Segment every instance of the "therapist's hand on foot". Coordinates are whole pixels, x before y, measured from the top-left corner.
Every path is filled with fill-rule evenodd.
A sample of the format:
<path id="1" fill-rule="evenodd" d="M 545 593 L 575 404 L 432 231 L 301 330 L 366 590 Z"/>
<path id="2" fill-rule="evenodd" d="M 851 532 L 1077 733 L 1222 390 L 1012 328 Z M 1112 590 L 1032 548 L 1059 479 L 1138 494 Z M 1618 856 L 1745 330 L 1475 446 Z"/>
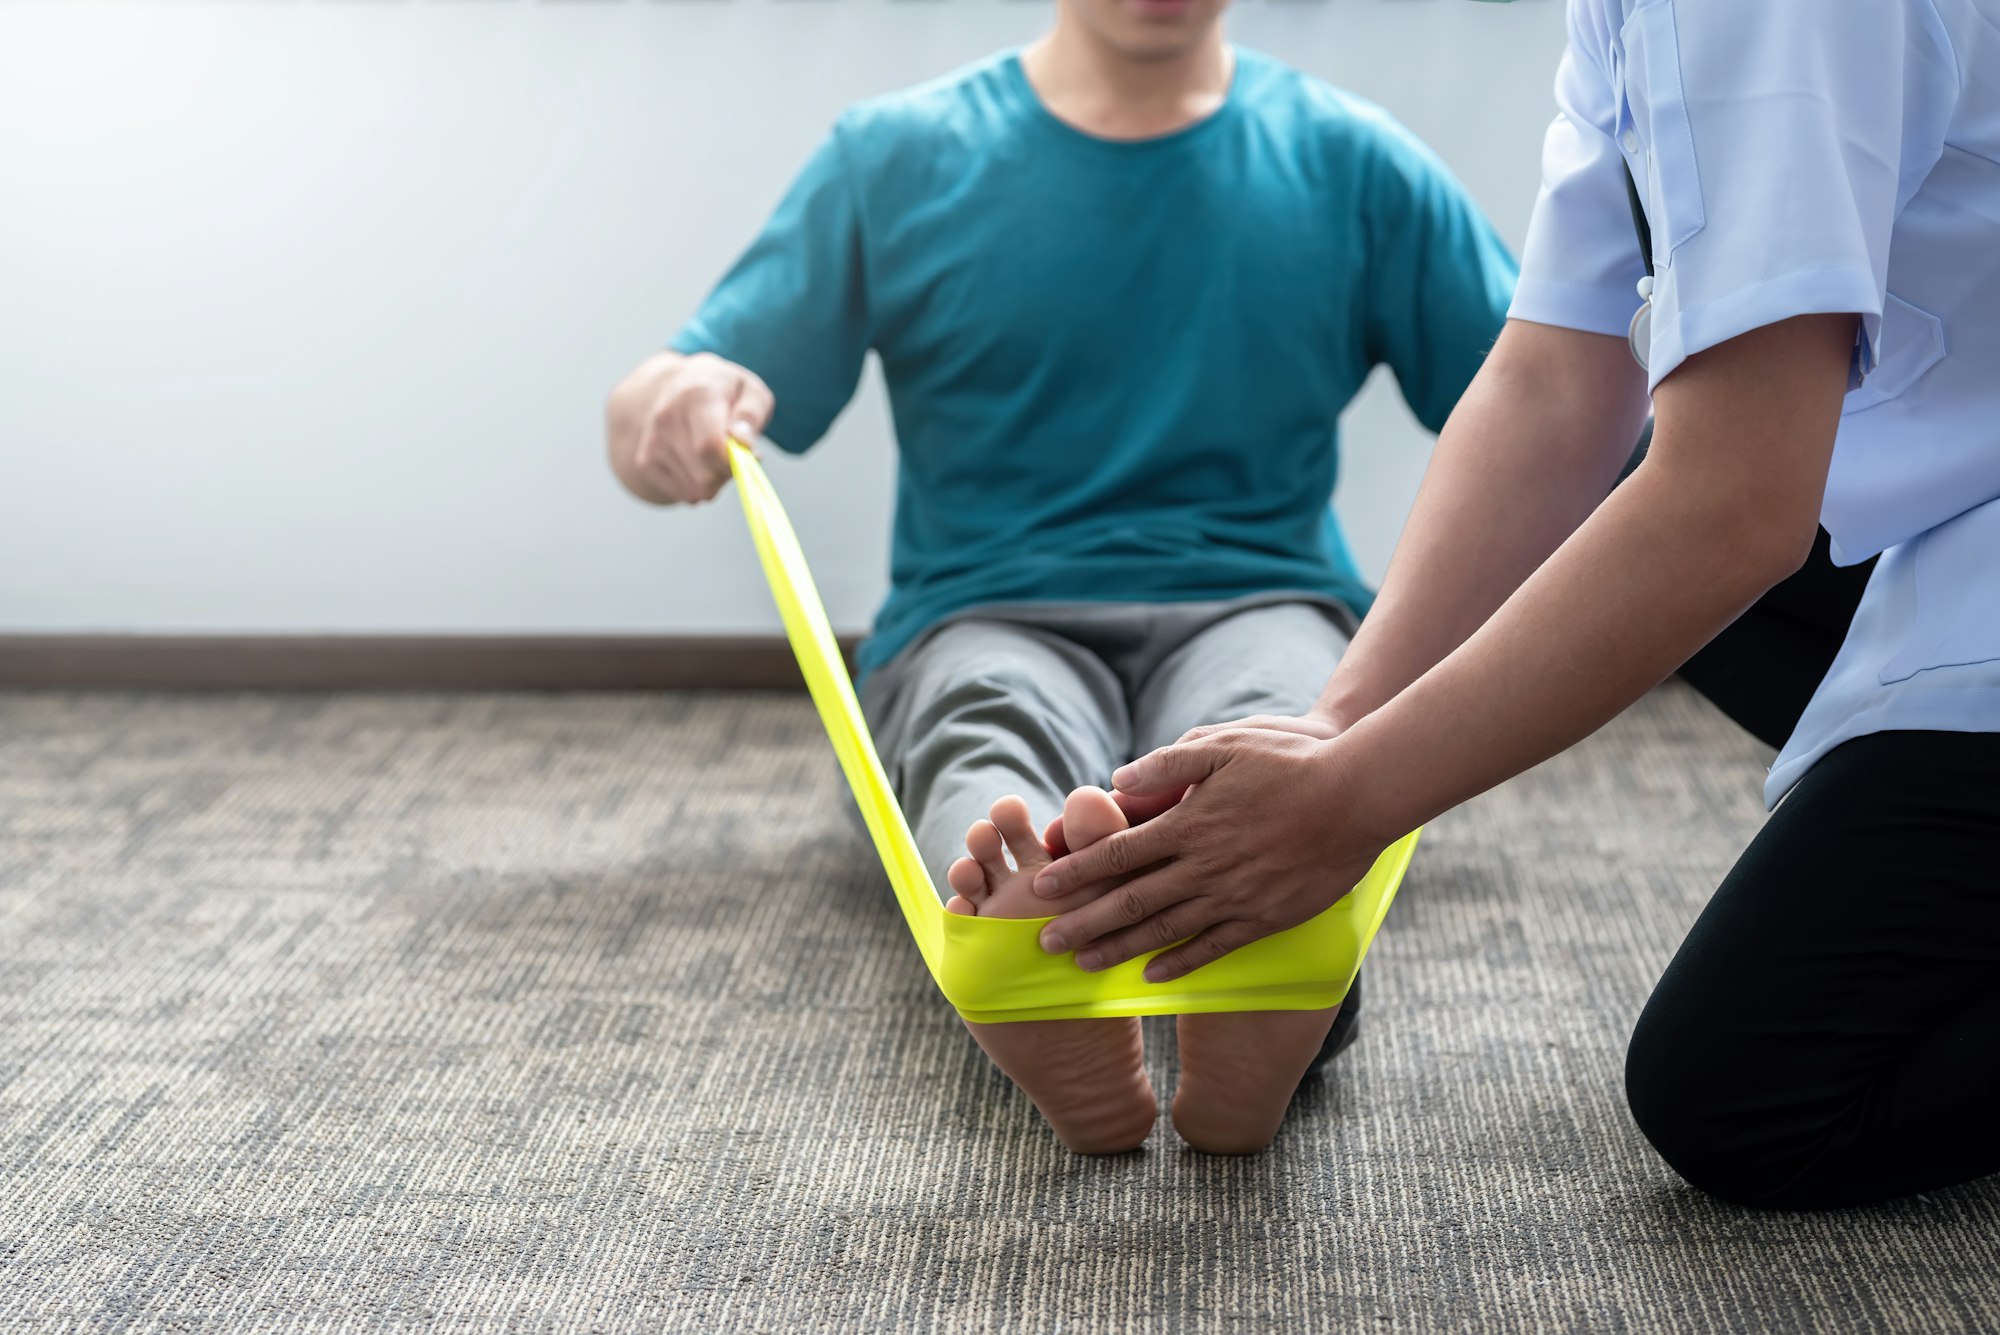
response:
<path id="1" fill-rule="evenodd" d="M 1176 789 L 1169 792 L 1145 796 L 1116 792 L 1109 794 L 1127 825 L 1137 825 L 1153 819 L 1176 804 L 1182 795 L 1182 790 Z M 1051 858 L 1063 857 L 1071 853 L 1065 815 L 1057 815 L 1047 826 L 1043 836 L 1045 849 Z"/>
<path id="2" fill-rule="evenodd" d="M 1297 734 L 1325 740 L 1338 735 L 1341 726 L 1331 719 L 1314 714 L 1302 716 L 1257 715 L 1234 721 L 1198 727 L 1184 734 L 1179 740 L 1183 745 L 1220 732 L 1246 729 L 1259 729 Z M 1184 787 L 1171 785 L 1143 793 L 1116 791 L 1110 794 L 1130 825 L 1135 826 L 1154 819 L 1177 804 L 1185 791 Z M 1051 857 L 1062 858 L 1071 852 L 1065 836 L 1064 818 L 1058 815 L 1048 826 L 1044 836 L 1045 846 Z"/>
<path id="3" fill-rule="evenodd" d="M 1338 741 L 1269 727 L 1214 730 L 1151 754 L 1121 769 L 1114 778 L 1121 795 L 1145 799 L 1187 790 L 1178 804 L 1151 820 L 1051 863 L 1036 879 L 1036 894 L 1051 898 L 1094 887 L 1107 888 L 1101 898 L 1054 920 L 1043 930 L 1042 945 L 1051 953 L 1076 952 L 1078 966 L 1093 972 L 1181 942 L 1148 964 L 1148 981 L 1173 981 L 1253 941 L 1305 922 L 1348 894 L 1397 835 L 1376 829 L 1364 812 Z"/>

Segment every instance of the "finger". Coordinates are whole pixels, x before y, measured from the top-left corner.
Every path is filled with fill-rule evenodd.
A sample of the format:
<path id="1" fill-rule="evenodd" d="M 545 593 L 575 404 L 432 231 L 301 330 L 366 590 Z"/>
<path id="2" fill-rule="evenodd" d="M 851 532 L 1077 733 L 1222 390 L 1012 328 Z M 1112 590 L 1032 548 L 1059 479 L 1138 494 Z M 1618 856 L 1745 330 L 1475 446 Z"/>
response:
<path id="1" fill-rule="evenodd" d="M 989 818 L 1002 836 L 1018 868 L 1026 869 L 1040 865 L 1047 859 L 1045 848 L 1035 834 L 1026 802 L 1018 796 L 1008 796 L 997 800 L 989 811 Z"/>
<path id="2" fill-rule="evenodd" d="M 667 448 L 667 426 L 671 415 L 657 410 L 647 414 L 633 459 L 639 472 L 658 486 L 672 499 L 680 499 L 678 477 L 671 465 L 670 454 Z"/>
<path id="3" fill-rule="evenodd" d="M 1095 971 L 1160 951 L 1200 934 L 1216 917 L 1220 910 L 1203 897 L 1191 895 L 1135 927 L 1103 937 L 1077 952 L 1077 963 L 1087 971 Z"/>
<path id="4" fill-rule="evenodd" d="M 1115 791 L 1111 794 L 1113 801 L 1125 815 L 1129 823 L 1135 826 L 1154 819 L 1179 803 L 1186 792 L 1184 788 L 1167 793 L 1142 795 Z"/>
<path id="5" fill-rule="evenodd" d="M 1182 744 L 1210 739 L 1232 732 L 1276 732 L 1325 740 L 1336 734 L 1338 729 L 1328 721 L 1311 716 L 1293 716 L 1261 714 L 1230 722 L 1204 725 L 1191 729 L 1180 738 Z"/>
<path id="6" fill-rule="evenodd" d="M 775 408 L 774 395 L 767 385 L 754 373 L 744 370 L 736 382 L 731 398 L 730 411 L 733 431 L 746 445 L 752 443 L 752 438 L 763 432 Z"/>
<path id="7" fill-rule="evenodd" d="M 713 497 L 730 478 L 730 471 L 727 442 L 729 406 L 725 396 L 707 388 L 690 393 L 684 409 L 684 426 L 687 433 L 687 456 L 695 484 L 704 500 Z"/>
<path id="8" fill-rule="evenodd" d="M 1119 790 L 1139 795 L 1158 795 L 1168 791 L 1180 791 L 1209 777 L 1230 758 L 1233 734 L 1225 733 L 1190 744 L 1180 744 L 1156 750 L 1120 768 L 1113 776 L 1113 782 Z"/>
<path id="9" fill-rule="evenodd" d="M 1129 881 L 1112 892 L 1045 925 L 1039 939 L 1047 953 L 1077 952 L 1079 965 L 1094 970 L 1173 943 L 1178 935 L 1148 935 L 1179 928 L 1182 935 L 1206 925 L 1206 921 L 1189 925 L 1172 919 L 1154 924 L 1153 918 L 1196 896 L 1199 888 L 1191 875 L 1178 866 L 1168 866 Z M 1112 941 L 1121 941 L 1126 949 L 1107 949 Z"/>
<path id="10" fill-rule="evenodd" d="M 1281 728 L 1285 720 L 1280 716 L 1262 714 L 1242 719 L 1201 725 L 1190 729 L 1178 740 L 1182 744 L 1206 739 L 1221 733 L 1249 729 L 1262 729 Z"/>
<path id="11" fill-rule="evenodd" d="M 1149 962 L 1145 970 L 1146 980 L 1151 983 L 1165 983 L 1181 978 L 1268 934 L 1256 925 L 1239 920 L 1230 920 L 1217 923 Z"/>
<path id="12" fill-rule="evenodd" d="M 1177 832 L 1171 819 L 1161 818 L 1110 836 L 1079 852 L 1072 852 L 1039 871 L 1032 887 L 1037 895 L 1053 899 L 1103 881 L 1116 880 L 1179 852 Z"/>

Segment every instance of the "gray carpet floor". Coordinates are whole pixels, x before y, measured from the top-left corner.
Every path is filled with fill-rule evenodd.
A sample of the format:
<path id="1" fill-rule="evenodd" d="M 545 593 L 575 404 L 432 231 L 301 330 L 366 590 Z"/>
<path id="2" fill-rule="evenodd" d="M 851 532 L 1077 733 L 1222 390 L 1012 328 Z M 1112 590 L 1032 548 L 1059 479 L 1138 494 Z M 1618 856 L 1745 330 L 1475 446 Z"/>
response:
<path id="1" fill-rule="evenodd" d="M 1993 1329 L 2000 1326 L 2000 1191 L 1988 1184 L 1843 1215 L 1770 1216 L 1717 1205 L 1679 1186 L 1631 1127 L 1619 1095 L 1623 1039 L 1649 987 L 1731 856 L 1758 826 L 1762 752 L 1682 688 L 1663 689 L 1585 747 L 1436 823 L 1372 959 L 1365 1031 L 1265 1157 L 1224 1162 L 1181 1151 L 1164 1125 L 1141 1155 L 1083 1162 L 1060 1152 L 934 994 L 870 855 L 843 817 L 838 777 L 806 701 L 782 696 L 260 696 L 0 695 L 0 1330 L 334 1328 L 797 1331 Z M 1171 1028 L 1149 1030 L 1163 1088 L 1172 1080 Z"/>

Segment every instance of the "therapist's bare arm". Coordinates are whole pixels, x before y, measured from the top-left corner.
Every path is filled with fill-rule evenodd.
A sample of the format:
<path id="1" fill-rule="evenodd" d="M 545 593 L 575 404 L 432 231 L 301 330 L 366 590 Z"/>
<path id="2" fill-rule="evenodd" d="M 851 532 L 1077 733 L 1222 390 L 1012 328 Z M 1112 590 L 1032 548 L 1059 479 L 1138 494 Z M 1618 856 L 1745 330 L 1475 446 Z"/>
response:
<path id="1" fill-rule="evenodd" d="M 1755 331 L 1686 361 L 1656 390 L 1656 439 L 1646 461 L 1499 611 L 1459 649 L 1350 731 L 1351 755 L 1361 764 L 1397 749 L 1404 774 L 1382 771 L 1375 804 L 1379 821 L 1419 823 L 1566 748 L 1602 725 L 1666 677 L 1771 587 L 1800 567 L 1813 545 L 1853 350 L 1855 322 L 1852 316 L 1808 316 Z"/>
<path id="2" fill-rule="evenodd" d="M 1314 712 L 1342 729 L 1358 721 L 1463 643 L 1600 504 L 1636 445 L 1648 407 L 1644 372 L 1633 361 L 1627 340 L 1511 320 L 1442 433 L 1379 596 Z"/>
<path id="3" fill-rule="evenodd" d="M 1650 457 L 1477 630 L 1408 686 L 1328 741 L 1254 730 L 1223 731 L 1146 757 L 1118 774 L 1119 788 L 1141 795 L 1199 784 L 1182 803 L 1158 819 L 1057 862 L 1038 877 L 1037 890 L 1056 893 L 1137 871 L 1130 882 L 1050 925 L 1051 946 L 1089 946 L 1078 962 L 1099 968 L 1186 939 L 1148 968 L 1156 981 L 1176 977 L 1250 941 L 1305 920 L 1335 900 L 1392 838 L 1575 742 L 1637 699 L 1804 559 L 1813 539 L 1852 353 L 1855 321 L 1851 316 L 1810 316 L 1759 330 L 1690 359 L 1655 394 L 1656 432 Z M 1377 632 L 1382 663 L 1420 661 L 1436 642 L 1408 622 L 1400 637 Z M 1435 531 L 1453 512 L 1440 502 L 1404 542 L 1449 549 L 1452 535 Z M 1484 503 L 1501 509 L 1520 500 L 1495 494 Z M 1522 535 L 1515 560 L 1533 550 Z"/>
<path id="4" fill-rule="evenodd" d="M 731 433 L 746 438 L 763 430 L 774 407 L 771 392 L 752 371 L 709 354 L 683 355 L 669 351 L 650 356 L 623 379 L 611 393 L 607 406 L 607 445 L 613 472 L 632 494 L 653 504 L 696 503 L 713 499 L 730 477 L 726 440 Z"/>
<path id="5" fill-rule="evenodd" d="M 1647 408 L 1644 374 L 1632 359 L 1627 340 L 1511 320 L 1444 427 L 1379 596 L 1312 712 L 1299 721 L 1262 717 L 1241 722 L 1329 738 L 1378 707 L 1465 641 L 1598 506 L 1636 445 Z M 1191 739 L 1242 725 L 1225 723 L 1193 730 Z"/>

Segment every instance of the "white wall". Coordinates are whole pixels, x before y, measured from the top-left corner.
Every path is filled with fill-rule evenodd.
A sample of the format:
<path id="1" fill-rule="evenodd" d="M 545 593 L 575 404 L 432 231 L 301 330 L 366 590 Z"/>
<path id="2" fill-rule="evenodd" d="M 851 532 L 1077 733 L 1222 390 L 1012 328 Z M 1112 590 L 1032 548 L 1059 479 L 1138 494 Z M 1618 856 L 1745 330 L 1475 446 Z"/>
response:
<path id="1" fill-rule="evenodd" d="M 744 242 L 839 107 L 1032 37 L 1050 17 L 1047 3 L 996 0 L 0 0 L 0 631 L 746 631 L 776 626 L 732 499 L 699 513 L 651 511 L 624 498 L 601 463 L 600 399 L 617 375 L 672 332 Z M 1242 0 L 1233 34 L 1386 104 L 1443 153 L 1518 245 L 1530 206 L 1563 19 L 1559 0 L 1500 7 L 1445 0 Z M 775 467 L 837 625 L 863 629 L 883 586 L 892 456 L 881 390 L 872 378 L 830 439 L 808 459 Z M 1428 442 L 1380 382 L 1350 414 L 1341 510 L 1365 568 L 1380 573 L 1421 469 Z"/>

